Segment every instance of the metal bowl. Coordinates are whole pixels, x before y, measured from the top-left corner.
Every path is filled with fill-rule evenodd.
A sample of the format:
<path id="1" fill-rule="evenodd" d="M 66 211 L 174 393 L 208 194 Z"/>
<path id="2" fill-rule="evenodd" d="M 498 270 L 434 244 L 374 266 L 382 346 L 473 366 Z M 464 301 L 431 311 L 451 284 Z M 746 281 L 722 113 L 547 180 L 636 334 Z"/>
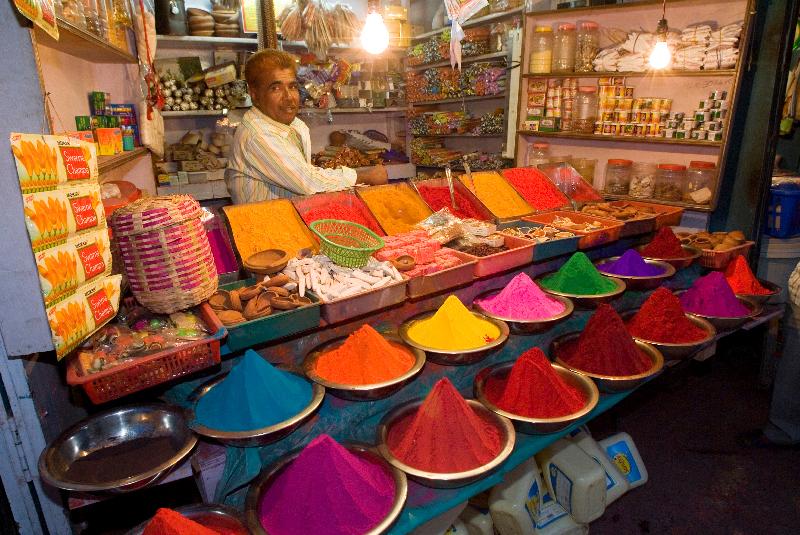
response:
<path id="1" fill-rule="evenodd" d="M 643 255 L 643 258 L 647 260 L 655 260 L 668 263 L 673 266 L 676 270 L 685 268 L 690 266 L 695 260 L 701 256 L 702 252 L 701 250 L 690 246 L 683 245 L 682 248 L 689 254 L 687 256 L 678 258 L 655 258 Z M 646 246 L 640 246 L 636 248 L 637 252 L 642 253 L 642 249 Z"/>
<path id="2" fill-rule="evenodd" d="M 444 365 L 469 365 L 478 362 L 486 357 L 493 351 L 503 345 L 509 336 L 509 326 L 503 321 L 482 315 L 476 312 L 470 312 L 476 317 L 494 324 L 500 331 L 498 338 L 484 346 L 473 349 L 447 350 L 425 346 L 414 341 L 408 334 L 410 328 L 414 322 L 427 319 L 434 315 L 436 311 L 430 311 L 415 315 L 408 319 L 400 326 L 399 333 L 400 338 L 407 344 L 425 352 L 428 360 Z"/>
<path id="3" fill-rule="evenodd" d="M 390 396 L 402 388 L 416 376 L 420 373 L 424 366 L 426 360 L 425 353 L 420 349 L 406 345 L 399 337 L 392 335 L 382 335 L 390 344 L 403 347 L 402 349 L 411 351 L 415 359 L 413 366 L 404 374 L 391 380 L 373 384 L 363 385 L 352 385 L 334 382 L 320 376 L 316 371 L 316 362 L 323 354 L 338 347 L 344 343 L 346 337 L 337 338 L 318 346 L 307 355 L 302 366 L 307 377 L 313 381 L 325 387 L 329 393 L 343 399 L 359 401 L 364 400 L 376 400 Z"/>
<path id="4" fill-rule="evenodd" d="M 40 454 L 38 465 L 40 474 L 43 480 L 52 486 L 69 491 L 121 493 L 141 489 L 154 483 L 167 473 L 190 453 L 198 440 L 187 425 L 187 412 L 178 407 L 155 403 L 116 408 L 95 414 L 79 422 L 62 433 Z M 146 468 L 120 463 L 121 469 L 126 471 L 125 475 L 102 473 L 102 471 L 79 478 L 70 476 L 69 471 L 80 460 L 101 450 L 113 448 L 135 440 L 168 438 L 170 453 L 166 459 L 161 456 L 137 457 L 137 464 L 147 464 Z"/>
<path id="5" fill-rule="evenodd" d="M 243 518 L 240 512 L 232 508 L 226 506 L 215 504 L 195 504 L 177 508 L 174 510 L 187 518 L 202 524 L 199 520 L 213 518 L 216 525 L 223 525 L 228 531 L 238 531 L 242 533 L 249 533 L 244 523 Z M 142 535 L 150 519 L 129 530 L 126 535 Z"/>
<path id="6" fill-rule="evenodd" d="M 405 504 L 408 492 L 407 476 L 400 470 L 392 466 L 371 447 L 363 444 L 342 444 L 348 451 L 362 457 L 366 457 L 373 462 L 380 464 L 393 477 L 395 488 L 395 497 L 391 508 L 385 519 L 371 530 L 364 535 L 378 535 L 387 531 L 400 514 Z M 248 491 L 245 506 L 245 519 L 248 527 L 254 535 L 268 535 L 259 518 L 259 507 L 262 496 L 273 480 L 283 469 L 299 455 L 302 449 L 289 454 L 264 470 L 251 485 Z M 286 497 L 290 500 L 295 497 Z M 304 507 L 308 504 L 299 504 Z"/>
<path id="7" fill-rule="evenodd" d="M 631 335 L 634 339 L 651 345 L 660 351 L 665 361 L 674 360 L 682 360 L 695 353 L 714 339 L 717 333 L 715 327 L 709 322 L 704 319 L 689 314 L 685 314 L 686 318 L 696 326 L 706 331 L 707 335 L 703 338 L 694 342 L 684 343 L 672 343 L 658 342 Z M 626 323 L 637 311 L 630 311 L 619 315 Z"/>
<path id="8" fill-rule="evenodd" d="M 759 283 L 766 289 L 770 290 L 770 294 L 736 294 L 736 296 L 748 299 L 762 306 L 773 297 L 782 291 L 782 287 L 769 281 L 762 279 L 758 279 Z"/>
<path id="9" fill-rule="evenodd" d="M 245 431 L 225 431 L 206 427 L 196 422 L 193 413 L 190 427 L 194 432 L 206 438 L 211 439 L 226 445 L 236 447 L 254 447 L 266 445 L 277 441 L 289 435 L 311 417 L 322 403 L 325 393 L 325 387 L 311 382 L 312 396 L 310 401 L 300 412 L 288 419 L 263 428 Z M 189 395 L 188 399 L 195 407 L 197 402 L 226 377 L 228 373 L 224 373 L 201 385 Z M 306 380 L 301 374 L 290 371 L 290 373 Z"/>
<path id="10" fill-rule="evenodd" d="M 749 320 L 759 315 L 762 311 L 762 306 L 751 299 L 736 295 L 737 299 L 750 311 L 747 315 L 739 317 L 724 317 L 701 314 L 693 312 L 688 312 L 690 315 L 704 319 L 711 323 L 719 332 L 733 330 L 744 324 Z"/>
<path id="11" fill-rule="evenodd" d="M 599 402 L 599 392 L 597 387 L 590 378 L 556 364 L 552 364 L 553 368 L 564 381 L 580 390 L 587 401 L 584 407 L 575 413 L 555 418 L 533 418 L 515 414 L 504 410 L 498 407 L 487 398 L 485 392 L 485 383 L 491 376 L 507 377 L 513 367 L 514 361 L 496 364 L 486 368 L 477 374 L 474 384 L 474 393 L 477 399 L 491 411 L 512 421 L 516 430 L 526 434 L 548 434 L 560 431 L 591 412 Z"/>
<path id="12" fill-rule="evenodd" d="M 547 330 L 569 317 L 574 312 L 574 306 L 572 302 L 569 298 L 557 295 L 548 296 L 560 302 L 565 306 L 565 310 L 561 313 L 553 317 L 533 320 L 523 320 L 504 317 L 494 314 L 481 306 L 478 301 L 492 296 L 497 294 L 502 290 L 498 289 L 484 292 L 477 296 L 473 301 L 473 308 L 482 314 L 490 318 L 500 320 L 508 324 L 511 333 L 523 335 L 527 335 L 539 333 Z"/>
<path id="13" fill-rule="evenodd" d="M 665 280 L 673 276 L 676 271 L 675 267 L 668 262 L 649 259 L 644 259 L 645 263 L 652 266 L 657 266 L 663 270 L 662 274 L 651 276 L 633 276 L 613 274 L 603 271 L 602 266 L 607 263 L 616 262 L 621 256 L 615 256 L 598 261 L 595 264 L 598 270 L 606 276 L 618 278 L 624 281 L 627 289 L 640 291 L 654 289 L 661 285 Z"/>
<path id="14" fill-rule="evenodd" d="M 644 373 L 626 376 L 612 376 L 597 374 L 582 370 L 568 364 L 559 356 L 564 345 L 578 338 L 580 332 L 573 332 L 558 337 L 551 342 L 550 349 L 550 354 L 554 356 L 556 362 L 567 369 L 586 376 L 592 378 L 602 392 L 619 392 L 633 389 L 657 373 L 663 368 L 664 360 L 660 351 L 651 345 L 640 341 L 634 340 L 639 349 L 652 361 L 652 367 Z"/>
<path id="15" fill-rule="evenodd" d="M 478 401 L 470 399 L 465 400 L 475 412 L 486 419 L 493 422 L 496 428 L 502 433 L 503 445 L 498 455 L 486 464 L 464 472 L 448 473 L 437 473 L 418 469 L 406 464 L 396 457 L 390 450 L 387 443 L 388 433 L 394 423 L 411 413 L 418 410 L 424 400 L 416 399 L 396 407 L 389 411 L 380 421 L 377 432 L 378 438 L 378 443 L 377 447 L 382 456 L 394 467 L 401 470 L 413 480 L 425 486 L 445 489 L 463 487 L 486 477 L 501 465 L 512 452 L 515 442 L 515 434 L 514 427 L 510 420 L 492 412 Z"/>
<path id="16" fill-rule="evenodd" d="M 587 309 L 597 308 L 601 304 L 610 302 L 621 295 L 626 289 L 626 283 L 619 278 L 607 276 L 605 277 L 614 282 L 616 286 L 614 290 L 605 293 L 592 295 L 584 295 L 562 292 L 549 289 L 540 284 L 541 289 L 551 295 L 570 298 L 578 308 Z M 539 276 L 536 280 L 538 282 L 554 272 L 549 272 Z"/>

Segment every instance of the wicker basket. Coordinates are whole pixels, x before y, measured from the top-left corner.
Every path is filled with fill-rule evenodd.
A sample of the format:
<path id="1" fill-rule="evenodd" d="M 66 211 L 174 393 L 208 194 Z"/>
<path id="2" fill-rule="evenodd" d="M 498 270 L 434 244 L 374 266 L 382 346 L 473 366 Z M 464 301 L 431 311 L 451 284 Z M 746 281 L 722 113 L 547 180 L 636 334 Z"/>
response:
<path id="1" fill-rule="evenodd" d="M 336 264 L 351 268 L 360 268 L 367 264 L 370 255 L 384 246 L 383 240 L 376 234 L 364 226 L 344 220 L 322 219 L 311 223 L 310 228 L 321 239 L 321 252 L 327 256 Z"/>
<path id="2" fill-rule="evenodd" d="M 122 262 L 133 294 L 142 305 L 157 313 L 171 313 L 200 304 L 217 290 L 218 278 L 213 256 L 205 230 L 200 218 L 202 210 L 198 202 L 188 195 L 175 195 L 142 199 L 118 210 L 113 214 L 111 225 L 122 258 Z"/>

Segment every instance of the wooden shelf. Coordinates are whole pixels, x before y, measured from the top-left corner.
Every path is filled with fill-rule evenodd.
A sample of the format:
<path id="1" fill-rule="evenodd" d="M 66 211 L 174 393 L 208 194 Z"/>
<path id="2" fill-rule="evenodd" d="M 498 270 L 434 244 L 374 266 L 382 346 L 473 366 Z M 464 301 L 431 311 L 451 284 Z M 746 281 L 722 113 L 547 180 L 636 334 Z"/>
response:
<path id="1" fill-rule="evenodd" d="M 329 111 L 335 114 L 358 114 L 381 113 L 405 113 L 408 109 L 405 107 L 398 107 L 372 108 L 301 108 L 299 113 L 309 112 L 307 113 L 326 113 Z"/>
<path id="2" fill-rule="evenodd" d="M 161 113 L 164 118 L 199 117 L 218 117 L 226 115 L 228 110 L 193 110 L 189 111 L 162 111 Z"/>
<path id="3" fill-rule="evenodd" d="M 55 40 L 43 31 L 37 30 L 35 39 L 38 44 L 61 51 L 70 55 L 95 63 L 136 64 L 139 60 L 127 51 L 118 48 L 97 36 L 73 25 L 62 19 L 58 19 L 59 40 Z"/>
<path id="4" fill-rule="evenodd" d="M 681 207 L 695 211 L 711 212 L 712 208 L 709 204 L 701 205 L 691 203 L 647 198 L 639 198 L 626 195 L 621 195 L 609 194 L 601 192 L 604 198 L 608 200 L 624 200 L 633 201 L 650 202 L 667 205 Z"/>
<path id="5" fill-rule="evenodd" d="M 472 96 L 438 100 L 414 102 L 410 102 L 409 105 L 414 106 L 421 106 L 442 104 L 459 103 L 467 101 L 487 100 L 505 98 L 507 93 L 505 91 L 494 95 Z"/>
<path id="6" fill-rule="evenodd" d="M 507 135 L 505 133 L 491 134 L 417 134 L 411 133 L 410 135 L 413 137 L 429 137 L 440 138 L 438 137 L 447 138 L 474 138 L 478 139 L 485 138 L 503 138 Z"/>
<path id="7" fill-rule="evenodd" d="M 632 8 L 652 6 L 662 6 L 662 0 L 637 0 L 623 3 L 594 6 L 563 9 L 556 9 L 528 12 L 526 17 L 540 17 L 542 16 L 581 13 L 604 11 L 621 10 Z M 677 4 L 695 3 L 697 4 L 704 3 L 704 0 L 670 0 L 670 6 Z"/>
<path id="8" fill-rule="evenodd" d="M 462 57 L 462 65 L 471 63 L 500 58 L 505 58 L 509 55 L 507 51 L 498 52 L 476 56 Z M 405 70 L 410 71 L 414 71 L 425 70 L 431 68 L 446 66 L 450 66 L 450 59 L 437 62 L 420 65 L 409 67 Z"/>
<path id="9" fill-rule="evenodd" d="M 462 27 L 466 28 L 500 20 L 511 17 L 518 14 L 522 15 L 524 11 L 524 7 L 521 7 L 502 12 L 494 13 L 485 16 L 471 19 L 465 22 Z M 443 31 L 450 28 L 450 24 L 442 28 L 422 33 L 411 37 L 411 41 L 416 41 L 440 34 Z"/>
<path id="10" fill-rule="evenodd" d="M 239 48 L 243 47 L 248 48 L 255 48 L 258 44 L 258 39 L 245 37 L 237 38 L 190 36 L 157 35 L 157 42 L 160 47 L 173 48 Z"/>
<path id="11" fill-rule="evenodd" d="M 338 51 L 340 52 L 344 51 L 355 50 L 364 52 L 360 44 L 343 45 L 341 44 L 334 44 L 329 47 L 329 51 L 334 52 Z M 300 48 L 307 49 L 307 44 L 303 41 L 280 41 L 279 39 L 278 44 L 283 48 Z M 390 46 L 383 53 L 388 53 L 405 52 L 408 47 Z M 380 57 L 381 53 L 376 55 L 368 55 L 368 57 Z"/>
<path id="12" fill-rule="evenodd" d="M 544 137 L 579 140 L 590 140 L 611 142 L 654 144 L 684 145 L 689 146 L 712 147 L 721 147 L 722 142 L 703 140 L 677 139 L 654 137 L 630 137 L 608 136 L 589 134 L 579 134 L 568 132 L 544 132 L 524 130 L 517 130 L 518 134 L 529 136 Z"/>
<path id="13" fill-rule="evenodd" d="M 719 70 L 702 70 L 696 71 L 692 70 L 629 72 L 609 72 L 555 73 L 534 73 L 523 74 L 523 78 L 587 78 L 610 77 L 649 77 L 653 78 L 664 77 L 731 77 L 736 75 L 736 69 L 723 69 Z"/>
<path id="14" fill-rule="evenodd" d="M 143 156 L 149 152 L 147 148 L 143 147 L 138 147 L 131 151 L 123 152 L 113 156 L 98 156 L 98 170 L 100 174 L 107 172 Z"/>

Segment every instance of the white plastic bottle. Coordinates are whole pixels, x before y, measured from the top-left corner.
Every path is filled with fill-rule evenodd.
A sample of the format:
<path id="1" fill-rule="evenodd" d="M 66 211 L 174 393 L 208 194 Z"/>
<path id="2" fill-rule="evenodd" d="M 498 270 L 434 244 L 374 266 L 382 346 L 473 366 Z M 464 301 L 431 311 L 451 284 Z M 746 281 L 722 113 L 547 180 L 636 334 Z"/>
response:
<path id="1" fill-rule="evenodd" d="M 495 530 L 501 535 L 586 535 L 589 526 L 577 524 L 551 496 L 542 482 L 538 466 L 535 459 L 531 458 L 507 474 L 503 482 L 492 489 L 490 495 L 490 511 Z"/>
<path id="2" fill-rule="evenodd" d="M 494 535 L 493 522 L 489 510 L 483 511 L 468 505 L 459 518 L 463 522 L 467 529 L 469 535 Z"/>
<path id="3" fill-rule="evenodd" d="M 411 532 L 411 535 L 441 535 L 446 532 L 452 526 L 466 506 L 468 502 L 463 502 L 438 516 L 419 526 Z"/>
<path id="4" fill-rule="evenodd" d="M 549 491 L 558 503 L 579 523 L 588 523 L 600 517 L 604 513 L 606 502 L 606 484 L 605 473 L 602 467 L 575 444 L 562 438 L 536 455 L 536 460 L 542 468 L 542 473 Z"/>
<path id="5" fill-rule="evenodd" d="M 631 489 L 635 488 L 642 485 L 648 481 L 648 473 L 641 457 L 631 437 L 626 433 L 622 432 L 599 441 L 599 445 L 603 448 L 607 455 L 614 463 L 618 467 L 620 471 L 627 479 Z"/>
<path id="6" fill-rule="evenodd" d="M 606 454 L 604 449 L 595 441 L 587 431 L 582 428 L 578 428 L 578 432 L 569 434 L 569 439 L 584 451 L 588 455 L 601 465 L 605 472 L 606 480 L 606 507 L 629 490 L 630 486 L 626 478 Z"/>

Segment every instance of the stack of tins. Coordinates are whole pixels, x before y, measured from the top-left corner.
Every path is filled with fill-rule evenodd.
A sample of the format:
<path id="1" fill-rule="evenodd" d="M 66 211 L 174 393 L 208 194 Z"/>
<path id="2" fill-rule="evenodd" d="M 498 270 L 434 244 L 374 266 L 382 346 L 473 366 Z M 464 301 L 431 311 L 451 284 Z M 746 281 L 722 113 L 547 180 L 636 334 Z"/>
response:
<path id="1" fill-rule="evenodd" d="M 174 195 L 142 199 L 117 210 L 113 215 L 111 224 L 133 294 L 141 304 L 154 312 L 168 314 L 197 305 L 208 299 L 217 290 L 218 278 L 212 252 L 201 218 L 202 210 L 198 202 L 188 195 Z"/>

